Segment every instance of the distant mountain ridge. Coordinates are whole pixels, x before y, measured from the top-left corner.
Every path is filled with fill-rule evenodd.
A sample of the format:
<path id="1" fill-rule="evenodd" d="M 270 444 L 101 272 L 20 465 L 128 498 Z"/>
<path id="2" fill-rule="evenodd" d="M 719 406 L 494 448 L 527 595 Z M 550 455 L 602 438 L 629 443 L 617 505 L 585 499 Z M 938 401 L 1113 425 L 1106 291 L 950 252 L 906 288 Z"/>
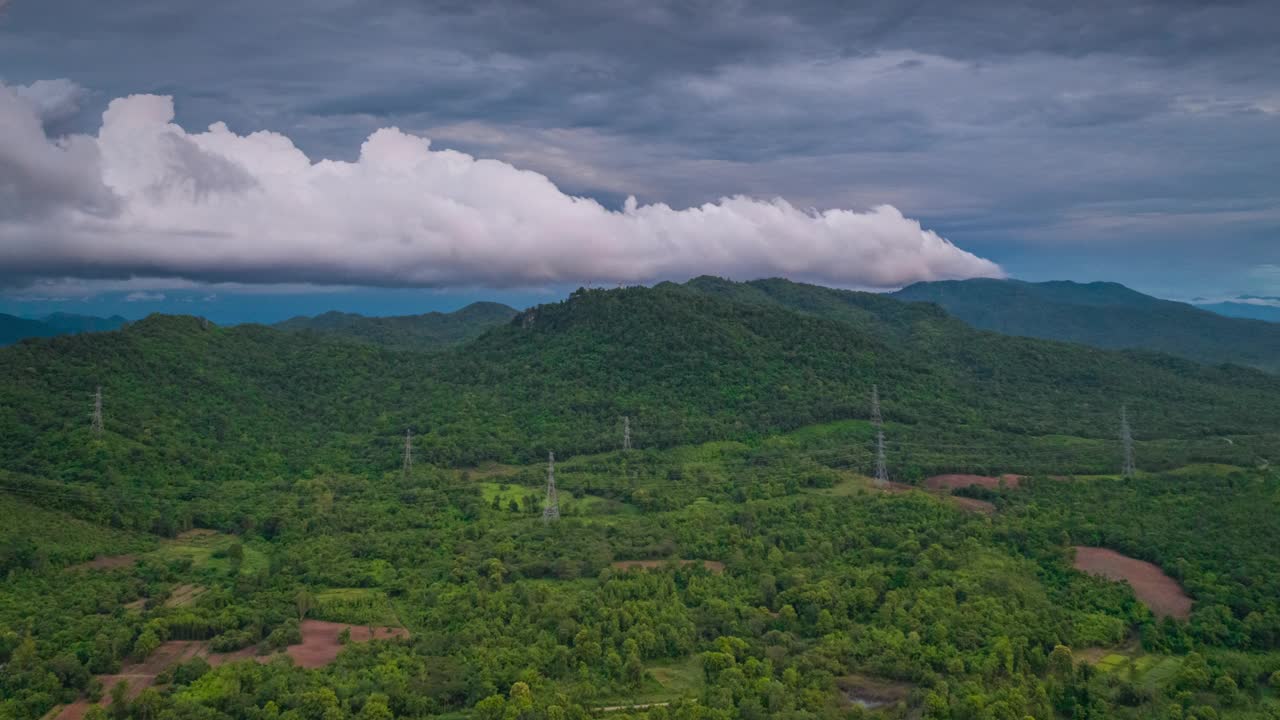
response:
<path id="1" fill-rule="evenodd" d="M 1280 306 L 1232 301 L 1224 301 L 1215 303 L 1195 303 L 1196 307 L 1228 317 L 1258 320 L 1276 323 L 1280 323 Z"/>
<path id="2" fill-rule="evenodd" d="M 500 303 L 490 302 L 476 302 L 451 313 L 431 312 L 418 315 L 383 317 L 369 317 L 357 314 L 332 311 L 312 317 L 300 316 L 274 324 L 274 328 L 294 332 L 309 331 L 347 340 L 402 350 L 426 351 L 437 350 L 460 344 L 477 337 L 490 328 L 510 321 L 519 311 Z"/>
<path id="3" fill-rule="evenodd" d="M 1280 326 L 1259 320 L 1227 317 L 1192 305 L 1151 297 L 1116 283 L 1055 281 L 1036 283 L 1014 280 L 975 279 L 971 280 L 915 283 L 891 295 L 902 300 L 936 303 L 963 321 L 978 328 L 1008 334 L 1080 343 L 1107 349 L 1139 349 L 1159 351 L 1210 364 L 1232 363 L 1280 372 Z"/>
<path id="4" fill-rule="evenodd" d="M 112 316 L 106 318 L 58 312 L 38 319 L 25 318 L 6 314 L 0 314 L 0 345 L 10 345 L 25 338 L 38 337 L 51 337 L 60 335 L 107 331 L 119 329 L 128 322 L 124 317 Z"/>

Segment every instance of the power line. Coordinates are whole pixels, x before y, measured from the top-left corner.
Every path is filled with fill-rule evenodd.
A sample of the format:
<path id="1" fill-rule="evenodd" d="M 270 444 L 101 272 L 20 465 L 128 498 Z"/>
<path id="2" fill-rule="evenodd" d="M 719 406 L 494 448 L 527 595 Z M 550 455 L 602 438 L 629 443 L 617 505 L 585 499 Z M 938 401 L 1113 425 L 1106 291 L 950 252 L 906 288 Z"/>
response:
<path id="1" fill-rule="evenodd" d="M 94 395 L 94 405 L 91 417 L 91 430 L 96 435 L 101 435 L 103 431 L 102 398 L 102 391 L 101 386 L 98 386 Z"/>
<path id="2" fill-rule="evenodd" d="M 1122 405 L 1121 414 L 1120 436 L 1123 454 L 1122 468 L 1121 473 L 1123 477 L 1130 478 L 1134 476 L 1136 472 L 1134 457 L 1134 446 L 1132 433 L 1127 412 L 1127 406 Z"/>
<path id="3" fill-rule="evenodd" d="M 413 457 L 412 459 L 412 442 L 411 429 L 406 429 L 405 440 L 403 452 L 402 475 L 406 480 L 411 476 Z"/>
<path id="4" fill-rule="evenodd" d="M 876 444 L 874 478 L 876 486 L 881 487 L 887 485 L 888 481 L 887 465 L 886 460 L 885 442 L 878 390 L 878 386 L 873 384 L 871 395 L 871 417 L 872 423 L 876 430 Z"/>
<path id="5" fill-rule="evenodd" d="M 555 483 L 554 466 L 554 453 L 549 451 L 548 456 L 548 461 L 546 499 L 543 516 L 544 523 L 558 520 L 560 516 L 557 491 Z"/>

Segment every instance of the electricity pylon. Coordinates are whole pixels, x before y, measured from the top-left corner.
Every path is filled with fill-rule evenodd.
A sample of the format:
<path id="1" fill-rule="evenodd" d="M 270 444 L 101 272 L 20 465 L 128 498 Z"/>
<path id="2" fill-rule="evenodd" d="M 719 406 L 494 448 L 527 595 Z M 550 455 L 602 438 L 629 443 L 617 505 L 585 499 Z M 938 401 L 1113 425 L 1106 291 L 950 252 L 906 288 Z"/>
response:
<path id="1" fill-rule="evenodd" d="M 876 430 L 876 450 L 874 482 L 877 487 L 887 486 L 888 480 L 884 433 L 878 391 L 878 387 L 873 384 L 871 399 L 871 417 L 872 423 Z"/>
<path id="2" fill-rule="evenodd" d="M 94 395 L 94 406 L 91 418 L 91 429 L 94 434 L 101 435 L 103 431 L 102 398 L 101 386 L 98 386 Z"/>
<path id="3" fill-rule="evenodd" d="M 546 497 L 543 516 L 544 522 L 548 522 L 558 520 L 560 516 L 558 504 L 558 497 L 555 483 L 554 470 L 554 453 L 549 451 Z"/>
<path id="4" fill-rule="evenodd" d="M 623 416 L 623 450 L 629 450 L 632 448 L 631 441 L 631 431 L 629 419 L 629 416 Z"/>
<path id="5" fill-rule="evenodd" d="M 1131 426 L 1128 418 L 1126 406 L 1122 405 L 1121 414 L 1120 437 L 1123 455 L 1122 476 L 1128 478 L 1133 477 L 1136 473 L 1136 467 L 1134 457 L 1134 446 Z"/>
<path id="6" fill-rule="evenodd" d="M 407 429 L 405 437 L 402 468 L 403 478 L 407 480 L 410 477 L 412 468 L 412 448 L 411 429 Z"/>

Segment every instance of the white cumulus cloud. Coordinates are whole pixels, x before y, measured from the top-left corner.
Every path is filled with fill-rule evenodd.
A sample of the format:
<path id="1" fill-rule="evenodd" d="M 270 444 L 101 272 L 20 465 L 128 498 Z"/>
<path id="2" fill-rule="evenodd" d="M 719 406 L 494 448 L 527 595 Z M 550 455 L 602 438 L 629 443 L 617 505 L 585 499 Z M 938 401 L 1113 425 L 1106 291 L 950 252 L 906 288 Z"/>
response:
<path id="1" fill-rule="evenodd" d="M 963 250 L 886 204 L 867 211 L 798 209 L 782 199 L 761 200 L 738 196 L 686 209 L 628 201 L 622 210 L 610 210 L 592 199 L 568 196 L 545 176 L 501 162 L 433 148 L 429 140 L 389 128 L 376 131 L 364 142 L 356 162 L 312 161 L 284 135 L 263 131 L 241 137 L 220 123 L 194 134 L 174 124 L 173 102 L 166 96 L 132 96 L 111 101 L 96 136 L 47 137 L 39 104 L 0 84 L 0 272 L 11 277 L 175 277 L 214 282 L 292 282 L 402 286 L 517 285 L 583 281 L 638 282 L 708 273 L 740 278 L 779 275 L 845 285 L 889 287 L 921 280 L 1003 275 L 998 265 Z"/>

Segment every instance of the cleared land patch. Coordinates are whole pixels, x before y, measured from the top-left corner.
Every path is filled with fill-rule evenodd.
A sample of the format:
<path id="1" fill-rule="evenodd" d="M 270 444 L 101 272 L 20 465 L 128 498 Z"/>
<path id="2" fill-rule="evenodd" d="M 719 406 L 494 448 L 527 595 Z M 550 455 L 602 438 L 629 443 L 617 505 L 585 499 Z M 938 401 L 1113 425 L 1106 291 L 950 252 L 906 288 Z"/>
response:
<path id="1" fill-rule="evenodd" d="M 1185 619 L 1189 617 L 1193 601 L 1186 595 L 1178 584 L 1154 564 L 1126 556 L 1111 549 L 1085 546 L 1075 546 L 1074 568 L 1092 574 L 1114 580 L 1128 582 L 1133 589 L 1135 596 L 1157 615 Z"/>
<path id="2" fill-rule="evenodd" d="M 872 710 L 888 707 L 907 700 L 912 688 L 909 684 L 858 674 L 838 678 L 836 682 L 843 700 L 846 704 Z"/>
<path id="3" fill-rule="evenodd" d="M 714 574 L 721 574 L 724 570 L 724 565 L 721 561 L 705 560 L 673 559 L 666 560 L 622 560 L 611 563 L 611 567 L 626 570 L 634 568 L 660 568 L 672 563 L 684 566 L 697 565 L 699 564 Z"/>
<path id="4" fill-rule="evenodd" d="M 322 591 L 316 594 L 316 607 L 314 613 L 317 619 L 352 624 L 399 626 L 399 620 L 391 603 L 385 592 L 370 588 L 337 588 Z"/>
<path id="5" fill-rule="evenodd" d="M 929 490 L 929 494 L 944 499 L 962 509 L 972 512 L 976 512 L 986 515 L 994 515 L 996 511 L 994 504 L 982 500 L 960 496 L 952 495 L 942 490 Z M 890 481 L 880 487 L 876 487 L 872 484 L 872 488 L 883 492 L 896 493 L 904 493 L 912 491 L 926 491 L 924 487 Z"/>
<path id="6" fill-rule="evenodd" d="M 110 690 L 120 682 L 128 682 L 127 699 L 133 699 L 154 683 L 156 676 L 169 667 L 203 654 L 206 650 L 206 643 L 199 641 L 169 641 L 161 644 L 146 660 L 123 667 L 119 673 L 95 676 L 101 682 L 104 693 L 98 704 L 107 706 L 111 704 Z M 80 720 L 94 703 L 82 698 L 63 707 L 53 716 L 54 720 Z"/>
<path id="7" fill-rule="evenodd" d="M 306 668 L 318 668 L 333 662 L 343 646 L 339 639 L 344 630 L 349 630 L 350 642 L 354 643 L 367 642 L 373 639 L 409 638 L 410 634 L 407 629 L 400 627 L 372 627 L 315 620 L 304 620 L 301 624 L 302 644 L 288 646 L 285 652 L 292 658 L 298 666 Z"/>
<path id="8" fill-rule="evenodd" d="M 606 712 L 664 706 L 683 697 L 698 696 L 704 685 L 704 675 L 700 656 L 694 655 L 682 659 L 659 661 L 646 666 L 646 672 L 640 686 L 626 696 L 610 697 L 598 699 L 595 711 Z"/>
<path id="9" fill-rule="evenodd" d="M 104 693 L 98 704 L 105 706 L 111 703 L 110 690 L 121 681 L 129 683 L 126 697 L 132 699 L 154 684 L 156 677 L 169 668 L 197 657 L 203 657 L 213 666 L 250 659 L 264 664 L 281 654 L 258 655 L 256 646 L 228 653 L 210 653 L 206 641 L 165 641 L 144 661 L 123 667 L 119 673 L 96 676 L 102 685 Z M 284 653 L 289 655 L 300 668 L 318 668 L 333 662 L 343 647 L 340 638 L 343 630 L 349 629 L 349 643 L 362 643 L 374 639 L 408 638 L 410 633 L 403 627 L 373 627 L 305 619 L 300 625 L 302 643 L 285 648 Z M 80 720 L 94 703 L 82 697 L 75 702 L 64 706 L 49 716 L 51 720 Z"/>
<path id="10" fill-rule="evenodd" d="M 67 569 L 74 571 L 85 570 L 109 570 L 130 567 L 137 561 L 137 556 L 133 555 L 118 555 L 114 556 L 99 556 L 90 561 L 71 566 Z"/>
<path id="11" fill-rule="evenodd" d="M 269 563 L 265 554 L 251 544 L 243 544 L 238 537 L 223 534 L 213 530 L 203 529 L 194 529 L 182 533 L 172 540 L 164 541 L 160 549 L 155 552 L 164 561 L 187 559 L 191 561 L 191 567 L 196 571 L 208 570 L 219 573 L 230 573 L 232 562 L 229 556 L 229 551 L 233 545 L 240 544 L 244 555 L 240 567 L 240 574 L 251 574 L 267 568 Z"/>
<path id="12" fill-rule="evenodd" d="M 1002 481 L 1006 487 L 1013 488 L 1018 487 L 1022 476 L 1014 474 L 1004 474 L 997 477 L 968 474 L 944 474 L 927 478 L 923 484 L 925 488 L 932 490 L 950 490 L 970 487 L 975 485 L 990 489 L 999 489 Z"/>

